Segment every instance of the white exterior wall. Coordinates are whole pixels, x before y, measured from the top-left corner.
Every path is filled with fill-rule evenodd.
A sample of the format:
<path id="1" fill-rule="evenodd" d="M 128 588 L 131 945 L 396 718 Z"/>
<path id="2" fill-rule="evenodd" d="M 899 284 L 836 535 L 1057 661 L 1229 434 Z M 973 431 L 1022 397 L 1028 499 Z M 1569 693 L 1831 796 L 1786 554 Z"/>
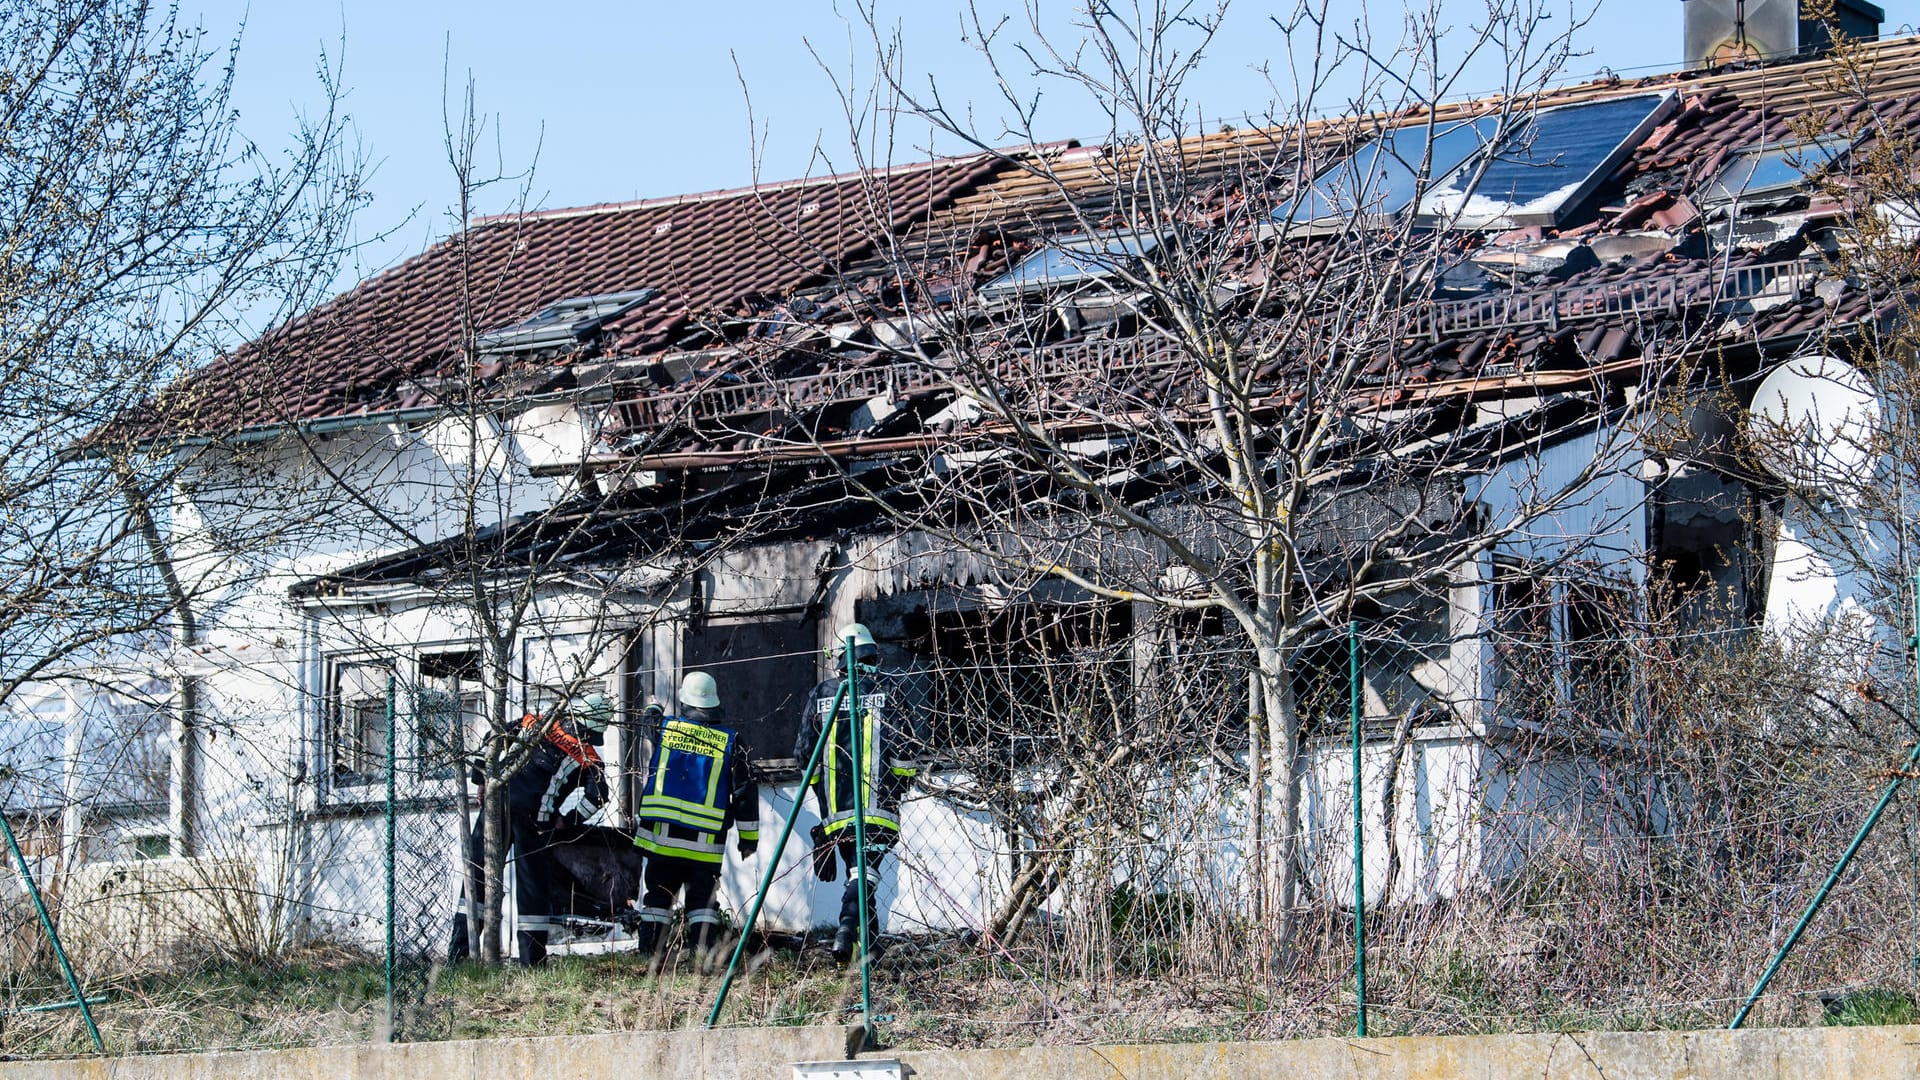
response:
<path id="1" fill-rule="evenodd" d="M 263 891 L 292 899 L 279 918 L 290 933 L 370 934 L 363 898 L 380 896 L 379 820 L 370 806 L 328 791 L 319 702 L 328 656 L 357 651 L 405 652 L 470 639 L 458 614 L 401 599 L 383 609 L 298 609 L 286 597 L 289 584 L 443 535 L 461 523 L 443 495 L 462 481 L 475 444 L 464 429 L 444 425 L 419 431 L 361 430 L 322 440 L 312 449 L 376 497 L 378 512 L 315 493 L 322 521 L 283 545 L 222 566 L 211 538 L 267 518 L 274 486 L 315 486 L 305 449 L 285 449 L 233 483 L 252 494 L 218 499 L 185 492 L 173 520 L 194 567 L 224 569 L 236 582 L 207 613 L 205 637 L 217 655 L 205 686 L 205 710 L 220 730 L 203 748 L 202 835 L 242 847 L 261 869 Z M 1447 705 L 1459 723 L 1421 728 L 1400 763 L 1394 823 L 1400 863 L 1390 900 L 1414 903 L 1455 895 L 1508 863 L 1513 845 L 1486 832 L 1484 810 L 1532 797 L 1489 759 L 1475 731 L 1486 696 L 1486 646 L 1471 633 L 1489 601 L 1486 564 L 1461 568 L 1438 641 L 1407 674 L 1413 684 Z M 1645 537 L 1637 454 L 1588 435 L 1505 466 L 1468 493 L 1484 505 L 1491 527 L 1504 528 L 1546 497 L 1562 504 L 1552 517 L 1526 523 L 1499 546 L 1502 553 L 1544 561 L 1573 553 L 1613 576 L 1639 580 Z M 919 796 L 906 805 L 903 847 L 888 861 L 879 894 L 884 926 L 893 932 L 981 926 L 1006 886 L 1012 861 L 1006 836 L 986 817 Z M 1183 836 L 1146 838 L 1169 882 L 1227 884 L 1239 874 L 1243 792 L 1202 769 L 1178 796 L 1186 820 L 1218 823 Z M 610 623 L 638 633 L 638 694 L 669 697 L 678 668 L 682 598 L 634 599 L 607 621 L 570 593 L 545 594 L 533 622 L 546 634 Z M 714 567 L 706 600 L 714 613 L 743 613 L 802 602 L 815 591 L 823 545 L 738 552 Z M 1310 749 L 1306 806 L 1310 852 L 1330 895 L 1350 894 L 1351 802 L 1347 747 L 1329 742 Z M 520 465 L 555 451 L 536 434 L 515 430 L 506 441 L 481 431 L 487 498 L 501 515 L 536 510 L 564 493 L 558 483 L 530 478 Z M 773 930 L 832 923 L 843 882 L 818 883 L 805 862 L 809 805 L 776 877 L 763 920 Z M 863 595 L 935 583 L 908 561 L 886 558 L 887 587 L 863 557 L 830 577 L 821 633 L 845 620 Z M 791 783 L 763 791 L 763 854 L 726 864 L 725 903 L 742 914 L 758 884 L 793 793 Z M 1380 902 L 1387 856 L 1380 795 L 1389 748 L 1378 739 L 1366 745 L 1369 902 Z M 450 917 L 459 885 L 451 815 L 438 811 L 426 830 L 441 835 L 421 856 L 444 866 L 447 889 L 435 902 Z M 1369 711 L 1383 713 L 1389 705 L 1370 681 Z M 1581 477 L 1599 456 L 1609 465 L 1599 476 Z M 578 433 L 559 425 L 556 435 L 571 448 Z M 383 514 L 403 528 L 377 525 Z"/>

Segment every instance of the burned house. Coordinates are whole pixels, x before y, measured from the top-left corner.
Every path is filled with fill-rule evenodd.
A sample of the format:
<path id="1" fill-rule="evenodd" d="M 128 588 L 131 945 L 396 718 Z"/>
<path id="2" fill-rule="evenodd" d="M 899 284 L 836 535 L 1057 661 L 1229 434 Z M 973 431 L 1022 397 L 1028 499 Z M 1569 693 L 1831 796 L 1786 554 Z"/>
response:
<path id="1" fill-rule="evenodd" d="M 1129 873 L 1223 883 L 1243 871 L 1260 740 L 1298 738 L 1307 855 L 1334 882 L 1350 781 L 1341 742 L 1357 709 L 1370 765 L 1411 795 L 1367 791 L 1407 869 L 1384 887 L 1398 901 L 1450 896 L 1522 859 L 1534 838 L 1500 827 L 1500 808 L 1563 798 L 1579 756 L 1512 770 L 1497 750 L 1504 732 L 1633 727 L 1607 652 L 1656 579 L 1686 596 L 1691 619 L 1752 627 L 1808 614 L 1789 502 L 1769 475 L 1744 466 L 1738 430 L 1762 380 L 1792 358 L 1839 353 L 1886 301 L 1836 266 L 1861 206 L 1845 183 L 1883 137 L 1920 119 L 1913 41 L 1877 46 L 1869 101 L 1820 83 L 1818 59 L 1575 85 L 1524 104 L 1469 100 L 1411 112 L 1193 137 L 1171 147 L 1043 145 L 709 194 L 487 218 L 163 392 L 139 435 L 199 454 L 172 516 L 177 557 L 225 575 L 203 618 L 211 642 L 260 646 L 265 655 L 201 677 L 225 735 L 197 748 L 204 811 L 249 819 L 243 844 L 311 932 L 353 931 L 351 897 L 374 870 L 338 853 L 371 821 L 389 764 L 405 759 L 407 813 L 440 829 L 450 891 L 459 751 L 485 732 L 488 687 L 508 686 L 514 716 L 593 687 L 631 718 L 691 669 L 711 671 L 770 783 L 768 817 L 792 805 L 797 710 L 839 625 L 865 621 L 920 689 L 931 771 L 883 898 L 893 928 L 1007 927 L 1050 900 L 1068 850 L 1125 838 Z M 801 872 L 780 877 L 770 918 L 799 927 L 830 908 Z M 236 555 L 229 540 L 295 503 L 306 511 L 264 548 Z M 615 732 L 615 822 L 631 804 L 638 748 Z M 1252 623 L 1274 627 L 1285 667 L 1259 689 Z M 1158 153 L 1180 170 L 1143 192 L 1134 166 Z M 1157 782 L 1101 784 L 1074 761 Z M 736 903 L 760 866 L 729 866 Z"/>

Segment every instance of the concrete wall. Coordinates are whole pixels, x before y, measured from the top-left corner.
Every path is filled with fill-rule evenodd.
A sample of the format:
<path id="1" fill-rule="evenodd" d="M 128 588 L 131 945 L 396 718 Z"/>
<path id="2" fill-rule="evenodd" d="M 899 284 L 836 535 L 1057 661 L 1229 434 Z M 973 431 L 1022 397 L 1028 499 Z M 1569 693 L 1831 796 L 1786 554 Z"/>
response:
<path id="1" fill-rule="evenodd" d="M 1856 1078 L 1866 1080 L 1920 1076 L 1920 1026 L 1687 1032 L 1594 1033 L 1370 1039 L 1323 1038 L 1297 1041 L 1106 1046 L 1055 1046 L 1000 1050 L 901 1052 L 895 1055 L 924 1080 L 1089 1080 L 1277 1076 L 1308 1080 L 1428 1080 L 1517 1078 L 1567 1080 Z M 316 1080 L 519 1080 L 531 1076 L 577 1080 L 786 1080 L 794 1062 L 842 1058 L 843 1031 L 834 1027 L 673 1032 L 188 1055 L 0 1063 L 0 1080 Z"/>

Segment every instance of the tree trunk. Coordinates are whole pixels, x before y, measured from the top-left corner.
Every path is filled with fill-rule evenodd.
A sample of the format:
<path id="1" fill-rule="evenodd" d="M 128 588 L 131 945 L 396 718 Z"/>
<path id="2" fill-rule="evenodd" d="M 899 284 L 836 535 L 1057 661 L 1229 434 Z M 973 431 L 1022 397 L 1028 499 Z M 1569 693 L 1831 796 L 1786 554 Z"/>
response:
<path id="1" fill-rule="evenodd" d="M 1263 741 L 1264 712 L 1260 679 L 1256 674 L 1248 678 L 1248 779 L 1249 845 L 1252 888 L 1252 918 L 1255 928 L 1266 926 L 1268 863 L 1265 805 L 1267 798 Z"/>
<path id="2" fill-rule="evenodd" d="M 1257 647 L 1266 723 L 1267 772 L 1271 780 L 1271 795 L 1279 804 L 1269 818 L 1269 872 L 1272 882 L 1268 923 L 1273 927 L 1270 963 L 1277 973 L 1292 968 L 1297 922 L 1297 902 L 1300 889 L 1300 829 L 1299 810 L 1303 777 L 1298 749 L 1299 720 L 1284 653 L 1280 648 L 1263 644 Z"/>
<path id="3" fill-rule="evenodd" d="M 491 781 L 485 785 L 480 820 L 483 843 L 483 898 L 475 931 L 478 935 L 477 954 L 484 963 L 497 964 L 504 958 L 501 929 L 504 900 L 504 869 L 510 839 L 507 826 L 507 782 Z"/>
<path id="4" fill-rule="evenodd" d="M 1390 902 L 1401 865 L 1397 828 L 1398 798 L 1398 778 L 1419 710 L 1411 707 L 1404 710 L 1394 735 L 1386 773 L 1383 782 L 1381 819 L 1386 845 L 1385 869 L 1381 881 L 1381 903 Z"/>

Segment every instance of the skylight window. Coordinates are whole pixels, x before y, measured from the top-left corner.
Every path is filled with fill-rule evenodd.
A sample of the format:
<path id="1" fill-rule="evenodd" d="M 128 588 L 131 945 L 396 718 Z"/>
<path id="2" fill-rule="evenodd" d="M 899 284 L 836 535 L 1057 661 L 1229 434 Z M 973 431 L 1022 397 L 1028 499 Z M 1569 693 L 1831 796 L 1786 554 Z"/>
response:
<path id="1" fill-rule="evenodd" d="M 982 298 L 991 299 L 1103 279 L 1137 265 L 1159 246 L 1159 236 L 1136 232 L 1115 232 L 1068 237 L 1053 242 L 1025 259 L 1006 273 L 981 286 L 979 291 Z"/>
<path id="2" fill-rule="evenodd" d="M 633 291 L 568 298 L 557 302 L 521 323 L 477 335 L 476 344 L 480 351 L 492 353 L 526 352 L 569 345 L 589 337 L 606 322 L 658 295 L 658 290 L 647 288 Z"/>
<path id="3" fill-rule="evenodd" d="M 1359 213 L 1368 217 L 1388 217 L 1402 212 L 1414 198 L 1423 160 L 1429 155 L 1428 125 L 1422 124 L 1381 133 L 1340 162 L 1320 172 L 1306 190 L 1294 196 L 1274 213 L 1274 220 L 1299 226 L 1336 224 Z M 1426 177 L 1430 179 L 1444 177 L 1484 147 L 1497 131 L 1497 119 L 1487 117 L 1433 126 Z"/>
<path id="4" fill-rule="evenodd" d="M 1798 142 L 1745 147 L 1732 156 L 1701 192 L 1703 201 L 1716 204 L 1777 195 L 1798 190 L 1833 164 L 1851 149 L 1852 139 L 1843 136 L 1831 135 Z"/>
<path id="5" fill-rule="evenodd" d="M 1458 228 L 1508 228 L 1526 225 L 1556 226 L 1593 193 L 1672 108 L 1674 95 L 1663 93 L 1631 96 L 1543 109 L 1522 121 L 1495 150 L 1472 157 L 1431 188 L 1417 210 L 1423 223 Z"/>

